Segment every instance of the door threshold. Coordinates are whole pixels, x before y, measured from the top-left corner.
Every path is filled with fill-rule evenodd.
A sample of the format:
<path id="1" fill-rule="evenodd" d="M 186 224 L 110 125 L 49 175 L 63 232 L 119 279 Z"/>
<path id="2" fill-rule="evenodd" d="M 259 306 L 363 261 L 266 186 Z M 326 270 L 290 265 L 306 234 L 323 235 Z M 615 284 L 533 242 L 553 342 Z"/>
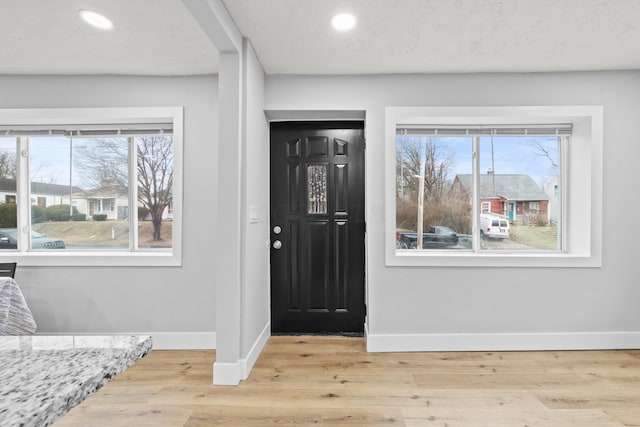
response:
<path id="1" fill-rule="evenodd" d="M 331 336 L 354 337 L 364 337 L 364 332 L 319 332 L 321 333 L 315 332 L 272 332 L 270 336 Z"/>

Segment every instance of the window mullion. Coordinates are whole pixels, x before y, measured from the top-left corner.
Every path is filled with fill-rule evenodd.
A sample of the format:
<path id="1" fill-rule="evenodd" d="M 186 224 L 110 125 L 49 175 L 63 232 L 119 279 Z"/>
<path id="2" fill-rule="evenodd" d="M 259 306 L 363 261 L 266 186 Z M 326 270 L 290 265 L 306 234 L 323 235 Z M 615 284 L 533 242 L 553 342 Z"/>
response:
<path id="1" fill-rule="evenodd" d="M 479 230 L 480 201 L 479 197 L 480 191 L 480 136 L 473 136 L 472 139 L 472 197 L 472 238 L 474 251 L 479 251 L 481 242 Z"/>
<path id="2" fill-rule="evenodd" d="M 129 137 L 129 180 L 128 178 L 129 186 L 129 204 L 130 208 L 129 235 L 130 236 L 129 243 L 131 251 L 138 251 L 138 208 L 137 161 L 138 161 L 137 156 L 136 142 L 134 137 Z"/>
<path id="3" fill-rule="evenodd" d="M 569 166 L 569 161 L 568 163 L 570 144 L 569 145 L 570 137 L 566 136 L 562 136 L 558 138 L 561 170 L 558 179 L 558 189 L 559 193 L 558 198 L 560 201 L 558 208 L 558 231 L 557 236 L 559 240 L 558 248 L 563 252 L 565 252 L 570 248 L 567 248 L 567 237 L 565 224 L 567 224 L 567 212 L 565 208 L 568 204 L 566 183 L 568 182 Z"/>
<path id="4" fill-rule="evenodd" d="M 16 184 L 17 208 L 17 222 L 18 240 L 17 247 L 18 251 L 28 251 L 30 247 L 31 211 L 29 166 L 28 164 L 29 156 L 29 141 L 27 137 L 19 137 L 17 140 L 17 172 L 18 178 Z"/>

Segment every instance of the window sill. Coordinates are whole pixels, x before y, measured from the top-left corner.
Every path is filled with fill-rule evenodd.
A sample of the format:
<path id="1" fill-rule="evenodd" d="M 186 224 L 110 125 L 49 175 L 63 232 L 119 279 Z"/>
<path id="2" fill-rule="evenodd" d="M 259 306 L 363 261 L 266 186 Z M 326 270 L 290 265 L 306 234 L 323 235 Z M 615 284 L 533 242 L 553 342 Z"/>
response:
<path id="1" fill-rule="evenodd" d="M 596 268 L 602 266 L 598 259 L 588 254 L 573 254 L 554 252 L 527 252 L 523 253 L 509 252 L 487 252 L 455 251 L 397 251 L 393 249 L 396 253 L 391 253 L 386 265 L 393 266 L 452 267 L 568 267 L 589 267 Z"/>

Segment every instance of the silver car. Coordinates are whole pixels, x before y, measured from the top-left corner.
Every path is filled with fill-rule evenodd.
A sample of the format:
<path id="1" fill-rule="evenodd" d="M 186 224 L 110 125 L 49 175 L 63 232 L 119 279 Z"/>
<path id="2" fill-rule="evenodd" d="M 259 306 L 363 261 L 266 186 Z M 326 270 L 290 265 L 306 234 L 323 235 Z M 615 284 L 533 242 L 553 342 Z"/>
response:
<path id="1" fill-rule="evenodd" d="M 31 231 L 31 249 L 64 249 L 65 245 L 64 241 L 60 239 L 48 237 L 34 231 Z M 5 228 L 0 230 L 0 249 L 17 249 L 17 228 Z"/>

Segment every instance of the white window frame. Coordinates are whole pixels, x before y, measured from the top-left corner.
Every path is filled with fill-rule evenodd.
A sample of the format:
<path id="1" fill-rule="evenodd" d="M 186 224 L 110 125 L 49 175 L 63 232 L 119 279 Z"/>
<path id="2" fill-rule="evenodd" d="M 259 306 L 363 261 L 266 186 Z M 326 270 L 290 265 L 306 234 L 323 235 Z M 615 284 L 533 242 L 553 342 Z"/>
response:
<path id="1" fill-rule="evenodd" d="M 385 113 L 385 260 L 387 266 L 517 267 L 602 267 L 602 252 L 603 106 L 509 106 L 504 107 L 387 107 Z M 395 142 L 397 126 L 406 125 L 478 125 L 495 123 L 516 125 L 562 123 L 572 124 L 572 134 L 569 146 L 563 153 L 563 206 L 562 215 L 564 251 L 557 252 L 421 251 L 406 251 L 396 250 L 396 196 L 395 192 L 396 168 Z"/>
<path id="2" fill-rule="evenodd" d="M 124 108 L 71 108 L 49 109 L 0 109 L 0 125 L 23 126 L 97 125 L 115 125 L 143 123 L 173 123 L 173 131 L 172 138 L 174 154 L 173 165 L 174 182 L 172 207 L 173 213 L 172 246 L 171 250 L 150 250 L 142 249 L 135 251 L 77 251 L 67 250 L 22 252 L 9 250 L 0 252 L 0 260 L 16 262 L 23 266 L 180 266 L 182 262 L 182 241 L 183 151 L 183 107 L 128 107 Z M 19 157 L 17 188 L 19 196 L 18 200 L 29 200 L 28 189 L 29 178 L 27 168 L 19 166 L 23 164 L 22 153 L 16 153 Z M 29 218 L 30 204 L 20 203 L 18 207 L 18 230 L 26 230 L 25 219 Z M 132 220 L 137 222 L 136 210 L 132 209 Z M 130 206 L 137 206 L 137 199 L 133 197 Z"/>

